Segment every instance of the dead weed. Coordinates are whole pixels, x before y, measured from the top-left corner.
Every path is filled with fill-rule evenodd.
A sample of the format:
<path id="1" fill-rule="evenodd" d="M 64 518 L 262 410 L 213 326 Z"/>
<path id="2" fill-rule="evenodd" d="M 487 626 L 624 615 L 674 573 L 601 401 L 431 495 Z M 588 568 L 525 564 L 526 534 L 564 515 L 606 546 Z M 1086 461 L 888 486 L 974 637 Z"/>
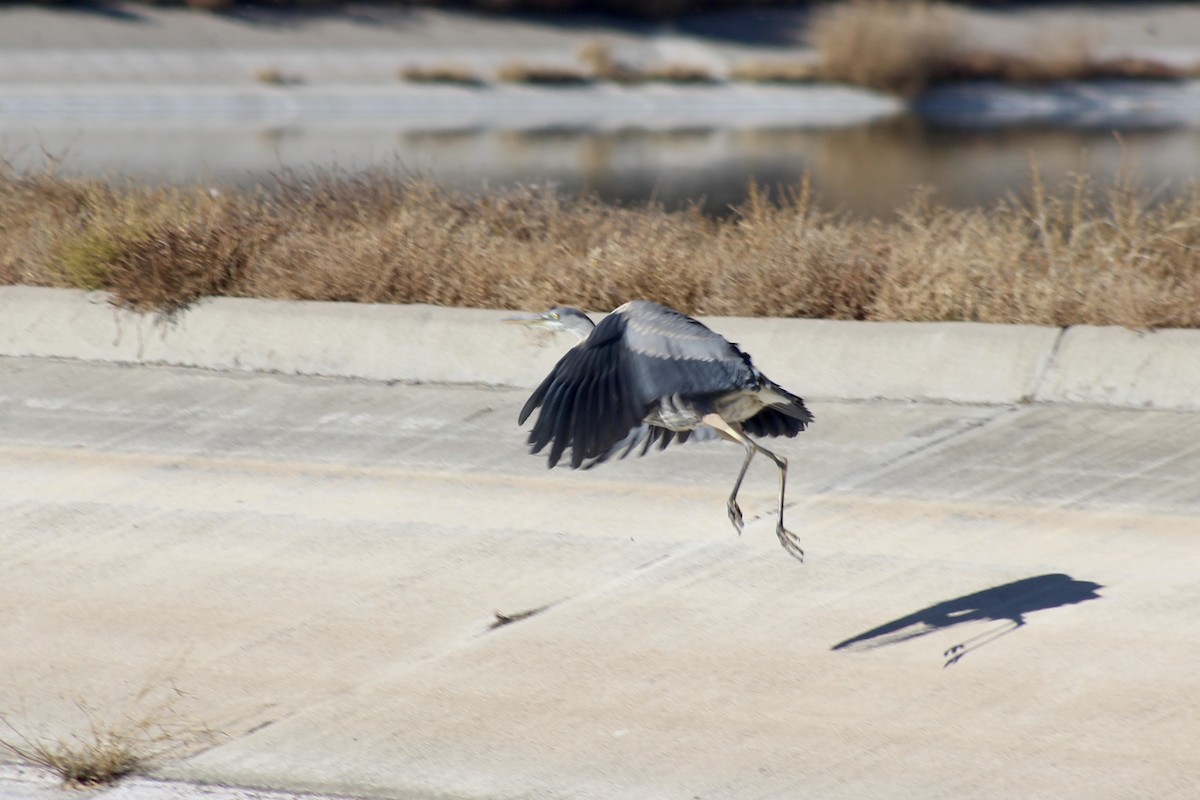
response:
<path id="1" fill-rule="evenodd" d="M 564 302 L 604 310 L 639 296 L 695 313 L 881 320 L 968 320 L 1005 323 L 1122 325 L 1130 327 L 1200 327 L 1200 190 L 1173 201 L 1157 204 L 1127 181 L 1105 188 L 1084 177 L 1051 190 L 1035 172 L 1027 191 L 982 209 L 952 210 L 919 195 L 893 221 L 852 219 L 821 211 L 803 185 L 772 199 L 757 187 L 729 219 L 718 220 L 690 211 L 613 207 L 590 197 L 568 198 L 539 185 L 477 195 L 453 192 L 393 171 L 283 178 L 268 190 L 214 194 L 205 188 L 159 189 L 53 176 L 0 173 L 0 281 L 107 289 L 120 307 L 173 312 L 207 295 L 508 308 L 546 307 Z"/>
<path id="2" fill-rule="evenodd" d="M 818 8 L 812 28 L 813 43 L 819 55 L 819 76 L 823 79 L 863 86 L 903 96 L 914 96 L 933 85 L 969 81 L 995 81 L 1020 84 L 1045 84 L 1058 82 L 1112 79 L 1141 80 L 1177 80 L 1200 76 L 1200 64 L 1178 65 L 1142 58 L 1097 58 L 1085 38 L 1058 38 L 1047 46 L 1037 48 L 1037 55 L 979 50 L 964 40 L 961 8 L 952 4 L 925 0 L 850 0 Z"/>
<path id="3" fill-rule="evenodd" d="M 0 724 L 8 731 L 0 737 L 0 752 L 6 751 L 23 762 L 57 774 L 66 787 L 81 788 L 109 785 L 129 775 L 143 773 L 165 760 L 183 755 L 216 739 L 218 734 L 205 726 L 181 718 L 174 705 L 181 692 L 173 685 L 156 684 L 142 689 L 126 706 L 112 715 L 107 715 L 81 701 L 75 703 L 85 722 L 83 729 L 64 736 L 55 736 L 34 732 L 8 714 L 0 714 Z"/>

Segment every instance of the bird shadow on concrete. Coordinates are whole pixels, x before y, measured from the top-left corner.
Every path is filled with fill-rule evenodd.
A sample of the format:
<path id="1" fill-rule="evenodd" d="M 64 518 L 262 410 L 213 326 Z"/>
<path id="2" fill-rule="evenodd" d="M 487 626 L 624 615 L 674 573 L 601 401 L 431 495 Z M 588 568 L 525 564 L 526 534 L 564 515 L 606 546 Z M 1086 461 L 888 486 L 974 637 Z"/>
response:
<path id="1" fill-rule="evenodd" d="M 1027 616 L 1037 611 L 1080 603 L 1102 597 L 1096 592 L 1104 586 L 1093 582 L 1077 580 L 1066 574 L 1045 574 L 1019 580 L 940 602 L 873 628 L 834 645 L 831 650 L 862 651 L 909 641 L 948 628 L 969 623 L 994 621 L 1002 624 L 968 638 L 945 651 L 943 668 L 959 662 L 965 655 L 1026 625 Z"/>

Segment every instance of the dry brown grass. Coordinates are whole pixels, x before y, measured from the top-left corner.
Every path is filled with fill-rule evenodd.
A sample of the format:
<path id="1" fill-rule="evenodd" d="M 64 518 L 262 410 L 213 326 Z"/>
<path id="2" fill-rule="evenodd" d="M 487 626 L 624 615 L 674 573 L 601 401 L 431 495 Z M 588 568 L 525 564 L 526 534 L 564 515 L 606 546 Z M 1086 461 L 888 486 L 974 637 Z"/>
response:
<path id="1" fill-rule="evenodd" d="M 962 37 L 953 6 L 916 0 L 852 0 L 819 8 L 812 24 L 812 38 L 820 60 L 820 73 L 823 78 L 906 95 L 917 94 L 937 75 L 944 73 L 957 54 L 957 44 Z"/>
<path id="2" fill-rule="evenodd" d="M 65 180 L 50 172 L 19 178 L 10 173 L 0 174 L 0 275 L 0 281 L 45 283 L 115 291 L 129 308 L 171 312 L 203 296 L 224 293 L 234 284 L 244 264 L 244 253 L 270 229 L 271 220 L 258 217 L 258 204 L 249 196 L 228 197 L 202 189 L 159 188 L 126 183 Z"/>
<path id="3" fill-rule="evenodd" d="M 820 61 L 819 72 L 822 79 L 859 85 L 909 97 L 935 84 L 983 80 L 1028 84 L 1107 79 L 1176 80 L 1200 76 L 1200 65 L 1171 65 L 1143 58 L 1098 59 L 1084 39 L 1057 40 L 1035 56 L 974 50 L 965 46 L 956 6 L 924 0 L 852 0 L 819 8 L 811 30 Z"/>
<path id="4" fill-rule="evenodd" d="M 671 62 L 648 67 L 640 72 L 639 77 L 643 81 L 682 84 L 709 84 L 717 82 L 717 77 L 704 65 Z"/>
<path id="5" fill-rule="evenodd" d="M 277 67 L 271 67 L 269 66 L 256 69 L 253 74 L 255 80 L 261 83 L 278 86 L 293 86 L 303 83 L 303 79 L 298 75 L 286 72 Z"/>
<path id="6" fill-rule="evenodd" d="M 686 84 L 709 84 L 717 82 L 717 77 L 704 65 L 672 62 L 641 68 L 622 63 L 615 58 L 608 43 L 604 40 L 594 39 L 583 43 L 577 53 L 579 59 L 584 65 L 593 79 L 628 84 L 655 82 Z"/>
<path id="7" fill-rule="evenodd" d="M 604 79 L 610 78 L 615 75 L 619 75 L 626 71 L 626 68 L 619 64 L 613 55 L 610 43 L 599 39 L 591 39 L 582 43 L 577 53 L 578 58 L 588 69 L 594 77 Z"/>
<path id="8" fill-rule="evenodd" d="M 327 174 L 309 180 L 287 179 L 269 192 L 211 194 L 207 189 L 159 189 L 38 175 L 0 174 L 0 282 L 109 289 L 119 306 L 174 311 L 206 295 L 220 295 L 529 309 L 565 303 L 606 310 L 636 296 L 656 300 L 692 313 L 886 320 L 959 320 L 1056 325 L 1113 324 L 1135 327 L 1200 327 L 1200 189 L 1153 207 L 1130 183 L 1101 188 L 1085 178 L 1051 191 L 1036 176 L 1025 194 L 976 210 L 950 210 L 918 197 L 894 221 L 849 219 L 820 211 L 804 187 L 771 202 L 760 189 L 728 220 L 713 220 L 696 211 L 668 213 L 656 207 L 616 208 L 588 198 L 570 199 L 536 186 L 471 197 L 387 171 L 354 176 Z"/>
<path id="9" fill-rule="evenodd" d="M 820 77 L 819 65 L 811 62 L 798 60 L 750 60 L 733 65 L 730 71 L 731 80 L 768 83 L 812 83 Z"/>
<path id="10" fill-rule="evenodd" d="M 181 719 L 174 709 L 174 701 L 180 692 L 172 685 L 143 688 L 125 707 L 108 717 L 82 702 L 76 704 L 86 722 L 82 730 L 60 737 L 37 734 L 5 714 L 0 715 L 0 750 L 28 764 L 55 773 L 67 788 L 89 788 L 106 786 L 130 775 L 143 773 L 162 762 L 210 744 L 217 738 L 217 734 L 205 726 Z"/>
<path id="11" fill-rule="evenodd" d="M 532 84 L 544 86 L 575 86 L 591 82 L 593 78 L 581 70 L 568 66 L 532 64 L 519 60 L 514 60 L 501 65 L 496 72 L 496 78 L 499 82 Z"/>
<path id="12" fill-rule="evenodd" d="M 449 84 L 469 86 L 478 86 L 483 84 L 483 80 L 469 67 L 456 64 L 436 64 L 427 66 L 411 65 L 400 68 L 397 72 L 397 77 L 401 80 L 419 83 L 428 83 Z"/>

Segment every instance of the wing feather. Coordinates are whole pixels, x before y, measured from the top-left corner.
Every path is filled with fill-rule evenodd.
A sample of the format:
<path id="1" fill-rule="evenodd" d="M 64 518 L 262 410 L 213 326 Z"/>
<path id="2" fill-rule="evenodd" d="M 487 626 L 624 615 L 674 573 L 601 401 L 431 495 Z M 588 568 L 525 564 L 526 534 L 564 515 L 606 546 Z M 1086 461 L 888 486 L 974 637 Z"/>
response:
<path id="1" fill-rule="evenodd" d="M 549 420 L 551 449 L 548 458 L 549 467 L 553 467 L 558 463 L 566 449 L 571 443 L 571 430 L 570 426 L 573 418 L 575 398 L 579 384 L 566 382 L 561 387 L 555 413 Z"/>
<path id="2" fill-rule="evenodd" d="M 570 427 L 571 433 L 571 466 L 576 469 L 582 464 L 585 454 L 595 447 L 595 443 L 606 426 L 606 421 L 600 412 L 597 395 L 598 385 L 601 376 L 597 374 L 598 360 L 594 352 L 584 352 L 581 364 L 582 376 L 578 384 L 576 400 L 574 404 Z"/>
<path id="3" fill-rule="evenodd" d="M 644 438 L 649 433 L 650 427 L 646 422 L 629 429 L 626 435 L 615 443 L 607 450 L 597 456 L 583 467 L 589 469 L 608 460 L 614 456 L 620 459 L 625 458 Z"/>
<path id="4" fill-rule="evenodd" d="M 540 452 L 554 437 L 555 433 L 554 422 L 558 415 L 564 390 L 563 383 L 549 380 L 549 386 L 542 396 L 544 400 L 540 401 L 543 407 L 542 411 L 539 415 L 529 436 L 529 443 L 534 453 Z"/>
<path id="5" fill-rule="evenodd" d="M 802 420 L 786 413 L 779 407 L 772 406 L 765 408 L 755 415 L 741 423 L 744 432 L 758 437 L 771 436 L 794 437 L 807 428 L 807 420 Z"/>
<path id="6" fill-rule="evenodd" d="M 524 405 L 518 417 L 518 424 L 523 425 L 533 411 L 543 404 L 550 389 L 554 383 L 555 373 L 552 371 L 534 391 Z"/>

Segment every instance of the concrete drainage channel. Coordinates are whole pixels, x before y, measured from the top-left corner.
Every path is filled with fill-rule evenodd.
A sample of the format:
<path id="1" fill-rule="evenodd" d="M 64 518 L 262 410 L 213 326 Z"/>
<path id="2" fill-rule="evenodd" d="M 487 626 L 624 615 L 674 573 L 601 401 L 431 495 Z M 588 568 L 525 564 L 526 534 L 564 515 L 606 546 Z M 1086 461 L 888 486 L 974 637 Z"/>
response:
<path id="1" fill-rule="evenodd" d="M 777 548 L 768 518 L 736 538 L 722 515 L 726 479 L 717 460 L 736 466 L 737 452 L 695 448 L 593 474 L 548 471 L 525 451 L 514 408 L 531 386 L 571 342 L 499 323 L 506 311 L 210 299 L 168 323 L 115 310 L 104 293 L 0 287 L 1 434 L 7 572 L 0 586 L 23 647 L 3 649 L 6 686 L 36 720 L 55 720 L 63 689 L 99 698 L 188 641 L 198 649 L 180 679 L 200 719 L 229 736 L 216 747 L 78 796 L 113 800 L 392 797 L 793 796 L 798 782 L 820 797 L 948 795 L 971 784 L 973 796 L 1195 796 L 1196 643 L 1183 632 L 1195 618 L 1198 415 L 1127 410 L 1195 408 L 1197 332 L 712 318 L 712 327 L 746 346 L 767 373 L 819 403 L 819 425 L 795 450 L 790 495 L 812 559 L 802 567 Z M 0 763 L 0 797 L 39 800 L 63 797 L 55 775 Z M 253 371 L 339 377 L 334 381 L 274 379 Z M 187 369 L 127 369 L 118 365 L 176 365 Z"/>
<path id="2" fill-rule="evenodd" d="M 110 305 L 106 293 L 19 286 L 0 287 L 0 355 L 62 358 L 89 361 L 393 381 L 532 387 L 538 383 L 569 343 L 550 336 L 499 323 L 508 312 L 475 309 L 218 298 L 207 300 L 170 320 L 121 311 Z M 1181 411 L 1200 410 L 1200 330 L 1134 331 L 1116 327 L 1050 327 L 951 322 L 909 323 L 782 319 L 704 318 L 713 329 L 742 345 L 768 375 L 808 397 L 850 400 L 935 401 L 978 404 L 1071 403 Z"/>

